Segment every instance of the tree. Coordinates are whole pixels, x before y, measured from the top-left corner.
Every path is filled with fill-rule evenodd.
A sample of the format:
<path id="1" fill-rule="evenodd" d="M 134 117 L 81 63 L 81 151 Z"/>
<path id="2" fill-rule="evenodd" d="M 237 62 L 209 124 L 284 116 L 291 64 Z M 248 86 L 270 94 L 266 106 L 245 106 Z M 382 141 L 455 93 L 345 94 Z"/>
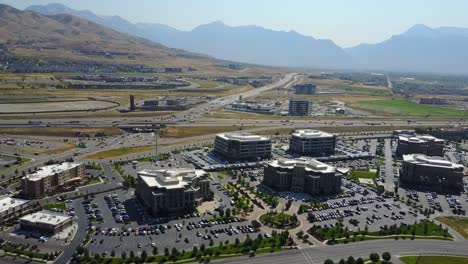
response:
<path id="1" fill-rule="evenodd" d="M 204 243 L 203 242 L 200 246 L 200 251 L 204 252 L 206 247 Z"/>
<path id="2" fill-rule="evenodd" d="M 324 264 L 334 264 L 334 261 L 330 259 L 326 259 L 328 260 L 325 260 Z"/>
<path id="3" fill-rule="evenodd" d="M 148 254 L 147 254 L 146 250 L 143 250 L 141 256 L 142 261 L 144 262 L 147 258 Z"/>
<path id="4" fill-rule="evenodd" d="M 156 247 L 154 247 L 152 251 L 152 253 L 154 256 L 158 255 L 158 248 Z"/>
<path id="5" fill-rule="evenodd" d="M 166 247 L 165 246 L 164 253 L 165 251 L 164 255 L 167 256 L 169 255 L 169 249 Z"/>
<path id="6" fill-rule="evenodd" d="M 225 212 L 226 217 L 229 218 L 231 217 L 231 209 L 229 208 L 227 208 Z"/>
<path id="7" fill-rule="evenodd" d="M 364 264 L 364 260 L 362 258 L 358 258 L 355 263 L 356 264 Z"/>
<path id="8" fill-rule="evenodd" d="M 376 263 L 380 260 L 380 256 L 376 253 L 371 253 L 369 257 L 369 258 L 372 262 Z"/>
<path id="9" fill-rule="evenodd" d="M 195 256 L 198 254 L 198 250 L 197 246 L 194 246 L 192 250 L 192 255 Z"/>
<path id="10" fill-rule="evenodd" d="M 346 262 L 346 264 L 355 264 L 355 260 L 353 256 L 349 256 Z"/>
<path id="11" fill-rule="evenodd" d="M 337 263 L 342 264 L 346 264 L 346 261 L 343 259 L 342 259 Z"/>
<path id="12" fill-rule="evenodd" d="M 390 261 L 391 257 L 391 254 L 389 252 L 385 252 L 382 254 L 382 258 L 387 262 Z"/>
<path id="13" fill-rule="evenodd" d="M 130 260 L 133 261 L 135 257 L 135 253 L 132 251 L 130 251 Z"/>
<path id="14" fill-rule="evenodd" d="M 115 257 L 115 252 L 113 249 L 110 254 L 111 257 Z"/>
<path id="15" fill-rule="evenodd" d="M 121 253 L 121 258 L 124 259 L 126 258 L 126 252 L 124 251 L 122 252 Z"/>

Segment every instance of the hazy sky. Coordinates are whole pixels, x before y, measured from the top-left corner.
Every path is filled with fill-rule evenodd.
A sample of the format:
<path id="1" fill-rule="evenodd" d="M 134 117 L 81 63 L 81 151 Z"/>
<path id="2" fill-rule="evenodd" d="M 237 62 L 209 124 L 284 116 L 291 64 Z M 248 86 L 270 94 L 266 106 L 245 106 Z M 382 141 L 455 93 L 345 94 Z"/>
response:
<path id="1" fill-rule="evenodd" d="M 189 30 L 198 25 L 220 20 L 231 26 L 244 25 L 256 25 L 277 30 L 294 30 L 300 33 L 318 38 L 330 39 L 342 47 L 347 47 L 362 43 L 374 43 L 382 41 L 393 35 L 401 33 L 413 25 L 420 23 L 433 27 L 448 26 L 468 27 L 468 1 L 460 0 L 61 0 L 0 0 L 0 3 L 5 3 L 21 9 L 33 4 L 44 4 L 58 2 L 78 10 L 87 9 L 99 14 L 108 15 L 118 15 L 132 22 L 150 22 L 167 24 L 181 30 Z"/>

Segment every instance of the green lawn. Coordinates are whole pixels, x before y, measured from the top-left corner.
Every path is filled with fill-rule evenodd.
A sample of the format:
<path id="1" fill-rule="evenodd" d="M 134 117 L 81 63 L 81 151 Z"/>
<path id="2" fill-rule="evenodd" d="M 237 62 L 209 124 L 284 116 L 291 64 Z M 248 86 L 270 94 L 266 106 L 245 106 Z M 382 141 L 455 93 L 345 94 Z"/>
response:
<path id="1" fill-rule="evenodd" d="M 464 217 L 458 217 L 452 216 L 448 217 L 439 217 L 435 219 L 445 224 L 456 231 L 466 239 L 468 239 L 468 218 Z"/>
<path id="2" fill-rule="evenodd" d="M 399 258 L 401 261 L 407 264 L 468 264 L 468 258 L 464 257 L 442 256 L 420 256 L 422 257 L 416 256 L 404 256 Z"/>
<path id="3" fill-rule="evenodd" d="M 359 104 L 354 105 L 354 107 L 364 109 L 379 114 L 388 115 L 411 116 L 423 117 L 427 116 L 434 117 L 468 117 L 468 111 L 456 110 L 445 108 L 426 105 L 422 105 L 408 101 L 400 99 L 394 100 L 380 100 L 359 102 Z"/>
<path id="4" fill-rule="evenodd" d="M 376 178 L 377 177 L 377 173 L 376 172 L 366 171 L 352 171 L 349 173 L 349 177 L 353 179 L 358 180 L 359 178 L 372 179 Z"/>
<path id="5" fill-rule="evenodd" d="M 49 203 L 51 204 L 46 204 L 44 207 L 44 209 L 50 210 L 55 208 L 56 209 L 65 210 L 66 208 L 66 204 L 64 203 Z"/>

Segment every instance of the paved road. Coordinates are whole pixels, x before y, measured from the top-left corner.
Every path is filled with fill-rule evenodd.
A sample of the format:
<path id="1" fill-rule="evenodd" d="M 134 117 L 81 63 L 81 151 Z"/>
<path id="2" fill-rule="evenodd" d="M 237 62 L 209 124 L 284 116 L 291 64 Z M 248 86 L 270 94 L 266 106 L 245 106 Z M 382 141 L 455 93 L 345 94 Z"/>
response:
<path id="1" fill-rule="evenodd" d="M 457 242 L 433 240 L 382 240 L 378 241 L 371 241 L 331 246 L 288 251 L 284 252 L 269 254 L 263 254 L 252 258 L 244 257 L 214 261 L 216 263 L 244 263 L 267 264 L 285 263 L 292 264 L 306 263 L 307 264 L 321 264 L 328 258 L 337 261 L 344 257 L 345 259 L 351 255 L 356 258 L 361 257 L 368 257 L 370 253 L 376 252 L 381 254 L 386 251 L 390 252 L 395 260 L 397 255 L 417 255 L 421 253 L 428 255 L 429 254 L 460 255 L 467 256 L 468 241 Z"/>

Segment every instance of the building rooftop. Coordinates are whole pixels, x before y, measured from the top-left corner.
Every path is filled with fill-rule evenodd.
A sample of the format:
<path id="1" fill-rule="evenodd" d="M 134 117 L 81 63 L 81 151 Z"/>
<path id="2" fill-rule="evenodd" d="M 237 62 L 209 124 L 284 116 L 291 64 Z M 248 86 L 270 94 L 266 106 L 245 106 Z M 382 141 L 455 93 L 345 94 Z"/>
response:
<path id="1" fill-rule="evenodd" d="M 194 179 L 199 178 L 207 174 L 204 170 L 200 170 L 188 168 L 184 169 L 162 170 L 144 170 L 137 173 L 149 188 L 156 188 L 175 189 L 182 188 L 186 186 L 191 184 Z"/>
<path id="2" fill-rule="evenodd" d="M 242 132 L 233 132 L 231 133 L 225 133 L 217 134 L 217 136 L 227 140 L 247 141 L 264 141 L 269 140 L 269 138 L 264 136 L 256 135 L 250 133 Z"/>
<path id="3" fill-rule="evenodd" d="M 405 141 L 413 143 L 419 143 L 434 142 L 443 143 L 444 141 L 443 139 L 439 139 L 435 137 L 428 135 L 419 135 L 415 136 L 405 135 L 401 135 L 397 138 L 399 138 L 399 141 Z"/>
<path id="4" fill-rule="evenodd" d="M 296 130 L 291 134 L 294 136 L 305 138 L 318 138 L 329 137 L 333 137 L 333 134 L 332 134 L 317 130 L 306 129 L 302 129 L 300 130 Z"/>
<path id="5" fill-rule="evenodd" d="M 307 171 L 311 171 L 325 173 L 329 173 L 336 172 L 336 168 L 332 166 L 314 159 L 309 160 L 303 159 L 292 159 L 288 160 L 275 160 L 268 164 L 271 166 L 292 169 L 296 166 L 304 166 L 306 170 Z"/>
<path id="6" fill-rule="evenodd" d="M 439 167 L 456 169 L 454 168 L 464 168 L 464 166 L 460 164 L 454 163 L 445 159 L 441 157 L 430 157 L 425 155 L 419 154 L 411 154 L 407 155 L 403 155 L 403 161 L 415 164 L 426 166 Z"/>
<path id="7" fill-rule="evenodd" d="M 42 167 L 36 172 L 31 174 L 26 175 L 25 178 L 26 178 L 32 181 L 36 181 L 54 174 L 59 173 L 60 173 L 67 170 L 72 169 L 81 165 L 82 164 L 78 163 L 65 162 L 60 164 L 55 164 Z"/>
<path id="8" fill-rule="evenodd" d="M 71 216 L 67 216 L 62 214 L 55 213 L 47 211 L 41 211 L 35 213 L 24 216 L 20 218 L 20 221 L 25 221 L 33 223 L 45 224 L 52 225 L 58 225 L 72 218 Z"/>
<path id="9" fill-rule="evenodd" d="M 8 210 L 8 209 L 16 207 L 29 202 L 28 200 L 25 200 L 8 197 L 6 197 L 1 199 L 0 200 L 0 213 L 2 213 Z"/>

